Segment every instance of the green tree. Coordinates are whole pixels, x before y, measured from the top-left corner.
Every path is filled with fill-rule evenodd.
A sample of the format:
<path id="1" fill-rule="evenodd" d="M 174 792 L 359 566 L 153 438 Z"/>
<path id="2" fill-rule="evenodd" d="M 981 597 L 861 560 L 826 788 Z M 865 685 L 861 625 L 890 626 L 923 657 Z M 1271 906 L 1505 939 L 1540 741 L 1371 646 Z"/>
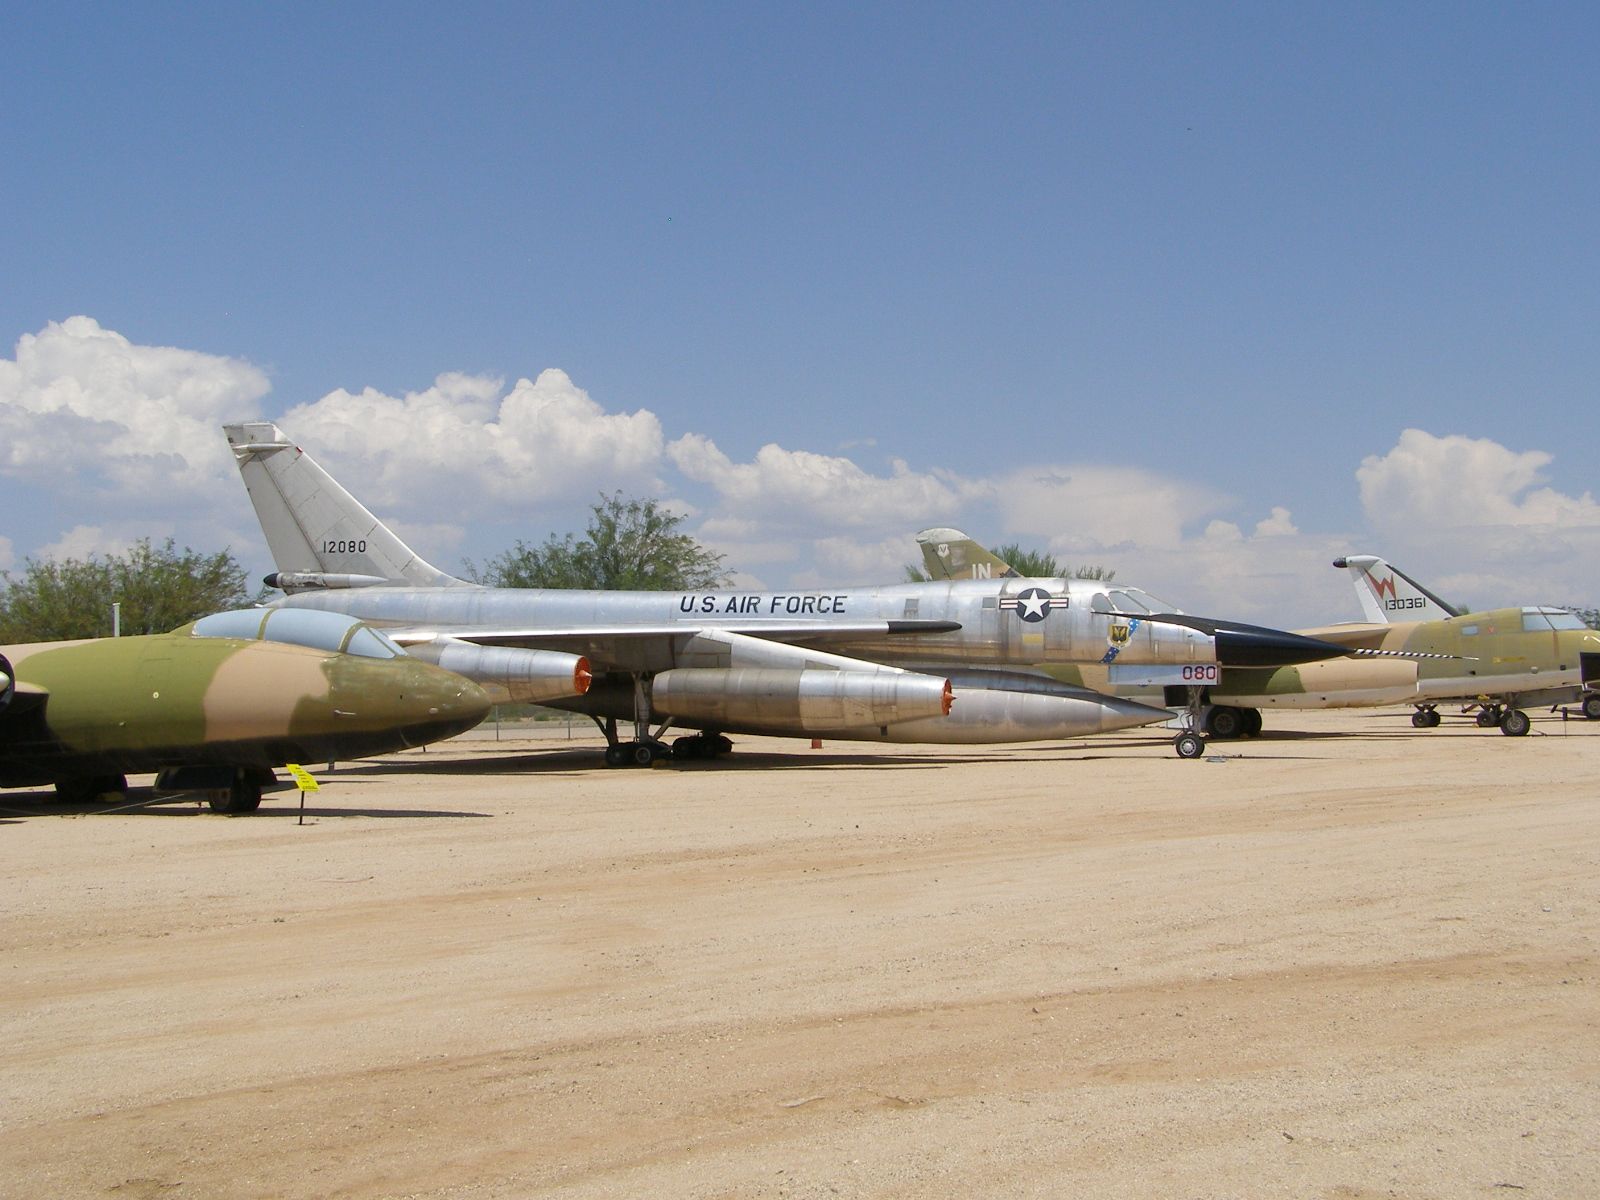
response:
<path id="1" fill-rule="evenodd" d="M 265 592 L 248 592 L 245 572 L 228 551 L 206 554 L 188 548 L 178 551 L 170 537 L 158 548 L 146 537 L 123 554 L 60 561 L 27 559 L 20 575 L 0 574 L 0 642 L 11 643 L 106 636 L 112 633 L 112 603 L 120 603 L 121 632 L 128 635 L 165 632 L 207 613 L 259 603 Z"/>
<path id="2" fill-rule="evenodd" d="M 571 534 L 550 537 L 540 546 L 530 546 L 519 540 L 513 548 L 489 560 L 481 571 L 469 566 L 469 573 L 476 582 L 502 587 L 587 588 L 610 590 L 675 590 L 714 587 L 727 583 L 722 557 L 678 529 L 684 518 L 666 511 L 654 500 L 624 499 L 618 491 L 592 506 L 593 519 L 581 537 Z"/>

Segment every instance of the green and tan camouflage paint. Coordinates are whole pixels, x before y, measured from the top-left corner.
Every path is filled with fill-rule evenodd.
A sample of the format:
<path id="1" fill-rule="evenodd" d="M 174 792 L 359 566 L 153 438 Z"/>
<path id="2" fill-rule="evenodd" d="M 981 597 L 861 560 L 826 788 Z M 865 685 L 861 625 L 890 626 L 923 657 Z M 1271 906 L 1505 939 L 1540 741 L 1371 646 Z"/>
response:
<path id="1" fill-rule="evenodd" d="M 1524 630 L 1521 607 L 1492 610 L 1444 620 L 1311 630 L 1309 635 L 1399 655 L 1434 656 L 1411 658 L 1396 657 L 1344 658 L 1269 671 L 1227 670 L 1211 694 L 1214 702 L 1248 706 L 1333 707 L 1430 701 L 1439 699 L 1511 696 L 1581 686 L 1581 653 L 1600 653 L 1600 634 L 1592 630 Z"/>
<path id="2" fill-rule="evenodd" d="M 281 765 L 294 752 L 309 758 L 347 758 L 415 745 L 470 728 L 488 712 L 488 699 L 477 686 L 453 674 L 411 659 L 372 659 L 285 643 L 188 636 L 182 629 L 171 634 L 3 647 L 17 681 L 17 694 L 0 718 L 0 780 L 9 784 L 43 782 L 87 769 L 152 770 L 183 763 L 228 761 L 246 765 Z"/>

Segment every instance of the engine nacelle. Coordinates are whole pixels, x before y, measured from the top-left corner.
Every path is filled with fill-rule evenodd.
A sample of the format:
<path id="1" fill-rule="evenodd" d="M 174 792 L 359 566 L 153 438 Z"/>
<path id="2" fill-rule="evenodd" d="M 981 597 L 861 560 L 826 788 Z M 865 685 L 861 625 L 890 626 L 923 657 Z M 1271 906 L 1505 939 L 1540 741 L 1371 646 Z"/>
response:
<path id="1" fill-rule="evenodd" d="M 910 672 L 690 668 L 657 673 L 651 684 L 651 705 L 656 713 L 702 724 L 767 729 L 777 732 L 800 732 L 847 727 L 882 727 L 912 720 L 942 717 L 950 714 L 953 695 L 949 680 Z"/>
<path id="2" fill-rule="evenodd" d="M 406 646 L 407 655 L 433 664 L 470 679 L 484 689 L 495 703 L 537 703 L 580 696 L 588 691 L 592 678 L 588 660 L 584 657 L 562 652 L 515 647 L 483 646 L 450 637 L 436 637 L 430 641 Z"/>

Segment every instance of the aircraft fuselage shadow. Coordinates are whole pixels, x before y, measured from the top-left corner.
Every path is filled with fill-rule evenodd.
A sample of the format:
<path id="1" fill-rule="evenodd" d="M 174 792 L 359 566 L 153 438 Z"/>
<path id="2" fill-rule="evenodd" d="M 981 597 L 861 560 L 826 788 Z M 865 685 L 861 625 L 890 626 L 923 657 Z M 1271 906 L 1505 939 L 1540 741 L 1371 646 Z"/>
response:
<path id="1" fill-rule="evenodd" d="M 269 793 L 260 808 L 250 813 L 228 814 L 213 813 L 207 805 L 185 796 L 156 796 L 144 788 L 130 788 L 127 799 L 114 804 L 59 800 L 51 790 L 7 795 L 0 807 L 0 824 L 18 824 L 30 819 L 90 816 L 118 816 L 179 818 L 195 816 L 214 817 L 237 817 L 243 819 L 298 817 L 302 812 L 292 790 Z M 332 807 L 320 805 L 303 809 L 306 817 L 441 818 L 491 818 L 494 814 L 471 811 L 386 808 L 368 806 Z"/>
<path id="2" fill-rule="evenodd" d="M 791 753 L 739 750 L 715 759 L 663 760 L 651 768 L 681 772 L 729 772 L 828 768 L 903 769 L 925 770 L 960 764 L 1012 761 L 1020 753 L 1030 761 L 1079 761 L 1087 753 L 1137 745 L 1169 745 L 1167 738 L 1149 742 L 1070 741 L 1059 745 L 1040 743 L 1018 750 L 1010 744 L 1003 754 L 986 747 L 942 748 L 935 754 L 905 754 L 797 749 Z M 605 766 L 600 748 L 548 751 L 508 751 L 494 755 L 426 761 L 411 758 L 403 762 L 361 762 L 338 766 L 335 778 L 383 775 L 399 770 L 410 774 L 459 775 L 523 775 L 588 773 L 594 771 L 634 771 L 642 768 Z"/>

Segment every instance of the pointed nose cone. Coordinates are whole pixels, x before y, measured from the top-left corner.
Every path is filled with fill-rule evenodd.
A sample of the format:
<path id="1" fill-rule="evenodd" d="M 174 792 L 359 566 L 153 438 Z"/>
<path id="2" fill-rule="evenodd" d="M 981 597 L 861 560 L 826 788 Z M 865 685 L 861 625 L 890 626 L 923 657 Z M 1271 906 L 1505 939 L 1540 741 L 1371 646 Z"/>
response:
<path id="1" fill-rule="evenodd" d="M 1100 732 L 1106 732 L 1164 722 L 1171 719 L 1173 715 L 1171 711 L 1116 697 L 1107 696 L 1101 698 Z"/>
<path id="2" fill-rule="evenodd" d="M 1224 666 L 1259 667 L 1278 667 L 1323 660 L 1348 654 L 1350 649 L 1330 642 L 1280 630 L 1220 621 L 1214 634 L 1217 662 Z"/>
<path id="3" fill-rule="evenodd" d="M 415 664 L 424 668 L 425 677 L 410 684 L 404 701 L 408 708 L 408 718 L 401 729 L 408 743 L 415 746 L 459 735 L 478 725 L 488 714 L 492 706 L 491 698 L 478 684 L 452 672 L 422 664 Z"/>
<path id="4" fill-rule="evenodd" d="M 478 725 L 488 713 L 493 702 L 482 688 L 464 677 L 433 665 L 406 658 L 379 660 L 342 655 L 334 661 L 330 674 L 334 727 L 348 736 L 361 733 L 363 743 L 384 747 L 359 751 L 368 754 L 421 745 L 458 735 Z"/>

